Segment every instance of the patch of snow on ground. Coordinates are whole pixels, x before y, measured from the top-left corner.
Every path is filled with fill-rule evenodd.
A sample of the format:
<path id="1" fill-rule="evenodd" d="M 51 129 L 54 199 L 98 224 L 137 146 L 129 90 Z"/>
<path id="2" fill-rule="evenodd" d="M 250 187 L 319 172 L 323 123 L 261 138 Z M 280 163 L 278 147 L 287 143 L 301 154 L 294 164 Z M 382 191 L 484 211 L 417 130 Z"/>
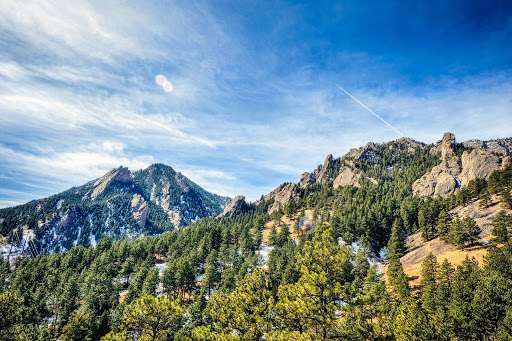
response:
<path id="1" fill-rule="evenodd" d="M 97 243 L 96 239 L 92 232 L 93 231 L 90 231 L 89 238 L 91 246 L 96 247 Z"/>
<path id="2" fill-rule="evenodd" d="M 162 264 L 157 264 L 155 265 L 157 268 L 159 272 L 159 276 L 162 277 L 165 270 L 168 266 L 167 263 L 160 263 Z"/>
<path id="3" fill-rule="evenodd" d="M 61 209 L 62 205 L 64 201 L 64 199 L 60 199 L 56 204 L 56 208 L 57 210 Z"/>
<path id="4" fill-rule="evenodd" d="M 274 248 L 274 246 L 270 246 L 264 243 L 262 243 L 259 250 L 255 252 L 258 256 L 259 255 L 262 261 L 264 267 L 265 268 L 269 258 L 269 254 Z"/>
<path id="5" fill-rule="evenodd" d="M 73 246 L 77 246 L 78 242 L 79 238 L 80 240 L 81 232 L 81 226 L 79 226 L 78 229 L 78 233 L 76 238 L 73 242 Z"/>

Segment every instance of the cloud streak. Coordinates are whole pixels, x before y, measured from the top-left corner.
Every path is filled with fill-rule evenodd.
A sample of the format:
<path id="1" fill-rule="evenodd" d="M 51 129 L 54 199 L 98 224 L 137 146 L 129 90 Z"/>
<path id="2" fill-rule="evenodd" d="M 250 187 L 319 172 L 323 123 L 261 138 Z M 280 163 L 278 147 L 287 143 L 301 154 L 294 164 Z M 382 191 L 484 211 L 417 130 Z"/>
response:
<path id="1" fill-rule="evenodd" d="M 384 8 L 374 11 L 355 4 L 326 8 L 289 2 L 242 4 L 235 8 L 219 3 L 215 5 L 191 2 L 146 2 L 143 7 L 131 3 L 119 4 L 91 1 L 13 1 L 0 0 L 0 156 L 6 161 L 0 165 L 0 207 L 46 196 L 92 179 L 121 164 L 136 170 L 156 161 L 169 164 L 208 190 L 231 196 L 242 193 L 251 201 L 285 181 L 298 181 L 302 172 L 312 170 L 330 153 L 338 156 L 369 141 L 382 142 L 396 138 L 396 133 L 386 129 L 349 98 L 344 98 L 332 84 L 338 78 L 370 107 L 413 138 L 432 143 L 448 130 L 453 131 L 459 140 L 474 138 L 487 139 L 512 135 L 509 126 L 512 109 L 512 65 L 497 64 L 488 69 L 482 67 L 482 53 L 464 56 L 465 64 L 447 66 L 435 60 L 457 60 L 458 55 L 445 46 L 459 44 L 460 36 L 449 37 L 437 46 L 409 46 L 418 40 L 394 26 L 397 18 L 379 17 L 394 12 Z M 497 39 L 508 31 L 500 20 L 491 38 L 479 37 L 478 45 L 496 56 L 509 56 L 511 48 L 502 48 Z M 361 25 L 361 16 L 385 24 L 385 33 L 394 39 L 388 44 Z M 423 16 L 418 23 L 406 21 L 403 25 L 437 25 L 440 18 L 430 24 Z M 424 57 L 424 49 L 439 51 L 437 56 Z M 472 45 L 470 41 L 458 48 L 469 53 Z M 352 39 L 354 32 L 359 32 L 357 42 Z M 166 75 L 156 83 L 155 75 Z M 430 32 L 432 26 L 424 26 L 424 32 Z M 406 49 L 399 44 L 408 41 Z"/>

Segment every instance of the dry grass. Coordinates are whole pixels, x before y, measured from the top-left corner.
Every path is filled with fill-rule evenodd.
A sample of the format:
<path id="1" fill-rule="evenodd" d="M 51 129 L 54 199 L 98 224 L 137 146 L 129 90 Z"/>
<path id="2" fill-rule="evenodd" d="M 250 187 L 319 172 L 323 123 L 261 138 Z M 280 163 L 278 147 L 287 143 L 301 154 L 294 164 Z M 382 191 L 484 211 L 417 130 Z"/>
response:
<path id="1" fill-rule="evenodd" d="M 294 216 L 283 215 L 280 220 L 272 220 L 266 223 L 265 223 L 264 227 L 262 231 L 263 237 L 263 243 L 268 243 L 271 228 L 275 225 L 278 233 L 279 233 L 281 229 L 281 225 L 287 225 L 291 233 L 291 238 L 295 240 L 299 240 L 299 235 L 294 231 L 294 227 L 300 213 L 296 213 Z M 311 215 L 312 217 L 313 210 L 305 210 L 305 216 L 311 220 Z"/>
<path id="2" fill-rule="evenodd" d="M 492 223 L 498 212 L 504 209 L 509 215 L 512 211 L 505 209 L 499 204 L 497 197 L 493 197 L 490 205 L 485 208 L 481 208 L 478 201 L 473 202 L 465 206 L 458 206 L 449 213 L 456 214 L 461 218 L 469 216 L 475 220 L 482 230 L 478 244 L 461 250 L 437 238 L 428 242 L 422 242 L 420 231 L 408 237 L 406 241 L 407 247 L 407 253 L 401 258 L 401 262 L 404 268 L 405 273 L 410 277 L 410 285 L 419 287 L 420 281 L 422 263 L 427 255 L 431 252 L 436 256 L 439 265 L 446 259 L 455 267 L 461 264 L 467 257 L 476 259 L 481 265 L 487 252 L 488 245 L 481 245 L 491 238 Z M 386 279 L 387 266 L 383 267 L 384 277 Z"/>

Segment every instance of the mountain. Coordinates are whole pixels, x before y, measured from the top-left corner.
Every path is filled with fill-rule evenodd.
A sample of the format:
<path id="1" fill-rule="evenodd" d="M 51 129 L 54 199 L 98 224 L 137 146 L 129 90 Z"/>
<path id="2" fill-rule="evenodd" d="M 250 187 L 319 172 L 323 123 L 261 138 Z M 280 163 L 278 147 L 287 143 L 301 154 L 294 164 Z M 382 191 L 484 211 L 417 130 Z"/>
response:
<path id="1" fill-rule="evenodd" d="M 325 161 L 312 172 L 305 172 L 298 183 L 284 183 L 262 198 L 268 203 L 268 213 L 283 209 L 292 200 L 297 201 L 304 190 L 313 186 L 326 185 L 336 190 L 341 187 L 350 186 L 361 187 L 362 181 L 368 181 L 376 185 L 381 185 L 385 177 L 372 175 L 377 168 L 384 167 L 391 173 L 393 169 L 404 169 L 411 166 L 406 159 L 414 159 L 415 154 L 427 149 L 434 166 L 415 180 L 412 186 L 412 193 L 423 198 L 430 197 L 444 197 L 457 192 L 457 190 L 465 186 L 472 180 L 480 178 L 488 178 L 493 171 L 501 169 L 509 162 L 512 151 L 512 138 L 506 138 L 487 141 L 471 140 L 460 143 L 456 143 L 454 134 L 447 132 L 439 142 L 429 145 L 408 138 L 404 138 L 380 144 L 370 142 L 363 147 L 352 149 L 342 157 L 334 158 L 331 153 L 326 157 Z"/>
<path id="2" fill-rule="evenodd" d="M 103 235 L 109 235 L 117 239 L 127 237 L 132 238 L 145 235 L 152 235 L 185 226 L 203 217 L 218 216 L 231 199 L 208 192 L 171 167 L 161 164 L 154 164 L 146 169 L 133 172 L 121 166 L 110 171 L 100 178 L 44 199 L 33 201 L 26 204 L 0 210 L 0 232 L 4 235 L 9 235 L 28 253 L 58 252 L 79 245 L 94 245 Z"/>
<path id="3" fill-rule="evenodd" d="M 509 160 L 508 139 L 457 143 L 452 133 L 446 133 L 441 141 L 428 145 L 406 138 L 384 143 L 369 143 L 338 158 L 329 155 L 314 171 L 304 173 L 299 182 L 282 184 L 256 203 L 246 204 L 243 196 L 237 196 L 219 215 L 196 220 L 184 228 L 132 240 L 110 238 L 112 224 L 95 247 L 74 247 L 66 251 L 34 258 L 26 257 L 0 261 L 0 308 L 7 317 L 0 334 L 21 335 L 31 339 L 77 339 L 106 340 L 149 337 L 182 340 L 282 340 L 305 339 L 396 340 L 511 340 L 512 333 L 512 164 Z M 193 201 L 204 193 L 173 170 L 161 164 L 133 174 L 121 166 L 101 178 L 57 196 L 15 208 L 2 218 L 3 227 L 23 215 L 23 225 L 33 226 L 38 210 L 52 212 L 51 219 L 70 221 L 81 214 L 86 217 L 83 235 L 88 236 L 96 218 L 104 225 L 121 217 L 132 222 L 130 229 L 139 230 L 166 223 L 179 212 L 183 219 L 192 208 L 176 209 L 186 198 Z M 441 195 L 434 190 L 449 176 L 457 185 L 449 194 Z M 413 189 L 418 180 L 435 189 L 422 197 Z M 25 228 L 20 245 L 34 237 L 35 229 Z M 166 321 L 149 330 L 148 321 Z M 93 215 L 88 225 L 89 215 L 78 212 L 77 207 Z M 112 212 L 121 203 L 127 208 Z"/>

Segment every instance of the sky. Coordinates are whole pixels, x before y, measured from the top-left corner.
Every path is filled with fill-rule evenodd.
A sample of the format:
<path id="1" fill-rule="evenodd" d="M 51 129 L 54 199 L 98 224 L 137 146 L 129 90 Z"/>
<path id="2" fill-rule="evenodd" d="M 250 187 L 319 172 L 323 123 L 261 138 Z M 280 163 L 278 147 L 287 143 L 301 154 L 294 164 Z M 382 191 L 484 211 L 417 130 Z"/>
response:
<path id="1" fill-rule="evenodd" d="M 99 177 L 120 164 L 134 171 L 158 162 L 169 165 L 211 192 L 232 197 L 242 193 L 251 202 L 284 182 L 298 182 L 303 171 L 312 171 L 330 153 L 337 157 L 370 141 L 383 142 L 400 138 L 399 134 L 362 107 L 334 84 L 340 85 L 405 136 L 430 144 L 440 139 L 445 131 L 452 131 L 460 141 L 476 138 L 484 140 L 512 136 L 512 1 L 222 1 L 120 1 L 0 0 L 0 207 L 6 207 L 45 197 Z"/>

